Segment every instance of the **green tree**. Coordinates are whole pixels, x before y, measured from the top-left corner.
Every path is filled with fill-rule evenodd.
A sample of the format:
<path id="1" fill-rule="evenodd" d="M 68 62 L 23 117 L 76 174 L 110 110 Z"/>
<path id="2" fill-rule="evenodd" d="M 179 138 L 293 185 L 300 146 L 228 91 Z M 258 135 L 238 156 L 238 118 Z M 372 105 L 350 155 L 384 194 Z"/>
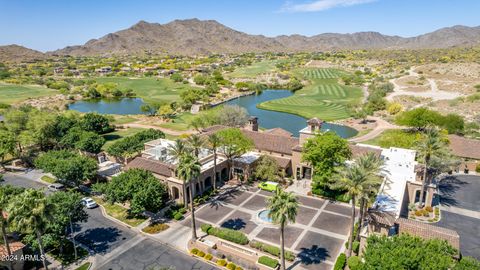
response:
<path id="1" fill-rule="evenodd" d="M 157 113 L 161 118 L 165 120 L 166 119 L 170 119 L 174 116 L 175 112 L 174 111 L 169 104 L 165 104 L 167 105 L 163 105 L 158 109 Z"/>
<path id="2" fill-rule="evenodd" d="M 175 82 L 182 82 L 183 80 L 183 78 L 181 74 L 179 73 L 175 73 L 171 75 L 170 78 L 172 80 Z"/>
<path id="3" fill-rule="evenodd" d="M 215 191 L 216 189 L 217 175 L 216 171 L 217 167 L 217 151 L 220 146 L 221 142 L 221 141 L 218 135 L 214 133 L 209 135 L 207 141 L 207 145 L 209 148 L 213 153 L 214 160 L 213 173 L 213 190 Z"/>
<path id="4" fill-rule="evenodd" d="M 253 174 L 255 178 L 263 181 L 277 181 L 279 176 L 279 167 L 276 160 L 272 157 L 267 155 L 262 155 L 259 159 L 259 160 L 256 166 Z"/>
<path id="5" fill-rule="evenodd" d="M 77 149 L 78 150 L 91 153 L 99 153 L 102 147 L 105 143 L 105 139 L 100 135 L 94 132 L 83 131 L 80 127 L 75 127 L 70 129 L 66 135 L 62 138 L 60 142 L 64 147 Z"/>
<path id="6" fill-rule="evenodd" d="M 97 164 L 95 160 L 91 158 L 83 156 L 79 154 L 65 150 L 59 150 L 57 151 L 50 151 L 39 156 L 35 161 L 35 166 L 47 172 L 52 173 L 59 181 L 69 185 L 75 186 L 79 184 L 84 180 L 91 179 L 96 174 L 97 168 Z"/>
<path id="7" fill-rule="evenodd" d="M 148 103 L 141 105 L 140 110 L 145 113 L 146 113 L 151 116 L 154 116 L 158 112 L 162 105 L 161 103 Z"/>
<path id="8" fill-rule="evenodd" d="M 107 148 L 106 151 L 109 155 L 116 157 L 118 159 L 122 159 L 126 163 L 127 159 L 135 156 L 139 154 L 144 148 L 144 143 L 149 141 L 158 139 L 165 138 L 165 134 L 162 131 L 154 129 L 149 129 L 137 133 L 134 135 L 126 137 L 120 140 L 116 141 Z"/>
<path id="9" fill-rule="evenodd" d="M 441 120 L 441 115 L 437 112 L 429 110 L 423 107 L 418 108 L 403 112 L 399 114 L 396 118 L 397 124 L 407 126 L 421 130 L 425 128 L 430 125 L 438 125 L 440 118 Z"/>
<path id="10" fill-rule="evenodd" d="M 16 143 L 14 135 L 10 132 L 9 131 L 0 129 L 0 166 L 4 167 L 4 162 L 5 158 L 9 155 L 13 155 L 15 150 L 15 147 Z"/>
<path id="11" fill-rule="evenodd" d="M 220 110 L 218 114 L 219 118 L 219 124 L 231 127 L 237 127 L 239 128 L 245 126 L 248 121 L 248 114 L 245 108 L 241 107 L 237 105 L 224 105 Z"/>
<path id="12" fill-rule="evenodd" d="M 339 188 L 345 190 L 347 194 L 351 197 L 351 201 L 352 207 L 351 216 L 350 235 L 348 245 L 347 257 L 350 257 L 352 252 L 352 246 L 354 235 L 355 215 L 356 199 L 366 196 L 363 194 L 368 194 L 372 191 L 372 187 L 378 186 L 381 182 L 381 178 L 368 177 L 370 172 L 366 171 L 363 167 L 356 163 L 355 164 L 347 165 L 338 169 L 338 173 L 334 175 L 335 181 L 331 186 L 335 189 Z"/>
<path id="13" fill-rule="evenodd" d="M 418 154 L 418 158 L 422 160 L 425 166 L 424 170 L 423 175 L 422 187 L 420 192 L 419 205 L 421 207 L 423 206 L 424 198 L 424 194 L 426 187 L 430 181 L 430 176 L 429 171 L 431 168 L 431 164 L 432 158 L 439 160 L 446 157 L 447 151 L 447 146 L 446 142 L 442 138 L 437 128 L 430 127 L 426 129 L 425 135 L 423 139 L 417 142 L 416 149 Z"/>
<path id="14" fill-rule="evenodd" d="M 98 134 L 103 134 L 111 131 L 112 127 L 109 118 L 105 116 L 101 115 L 97 113 L 86 113 L 82 118 L 80 124 L 83 129 L 83 130 L 88 131 L 94 132 Z"/>
<path id="15" fill-rule="evenodd" d="M 240 156 L 248 151 L 253 148 L 253 142 L 248 138 L 237 128 L 230 128 L 226 129 L 223 129 L 216 134 L 220 137 L 221 146 L 220 148 L 222 153 L 226 156 L 228 160 L 229 170 L 229 179 L 233 178 L 233 159 Z"/>
<path id="16" fill-rule="evenodd" d="M 330 187 L 332 177 L 335 172 L 335 168 L 342 165 L 347 160 L 351 157 L 351 151 L 347 141 L 332 132 L 318 133 L 314 137 L 307 140 L 303 147 L 302 160 L 307 162 L 312 165 L 314 172 L 312 187 L 312 192 L 323 193 L 319 195 L 332 196 L 332 191 Z"/>
<path id="17" fill-rule="evenodd" d="M 9 205 L 7 209 L 8 215 L 8 221 L 13 229 L 25 233 L 35 233 L 38 242 L 39 248 L 45 270 L 48 270 L 48 267 L 43 246 L 42 237 L 43 232 L 52 216 L 53 208 L 48 207 L 47 199 L 42 191 L 31 189 L 27 189 L 26 191 L 14 197 L 12 202 Z"/>
<path id="18" fill-rule="evenodd" d="M 277 188 L 275 195 L 267 199 L 267 208 L 270 212 L 269 213 L 269 218 L 271 218 L 274 223 L 280 225 L 280 253 L 281 269 L 285 270 L 285 258 L 284 235 L 284 229 L 288 223 L 294 223 L 295 221 L 299 205 L 297 198 L 294 193 L 290 192 L 284 192 L 281 188 Z"/>
<path id="19" fill-rule="evenodd" d="M 190 148 L 193 149 L 195 157 L 198 158 L 201 150 L 205 145 L 205 140 L 200 136 L 196 134 L 193 134 L 187 138 L 187 142 Z"/>
<path id="20" fill-rule="evenodd" d="M 188 153 L 183 155 L 180 159 L 177 169 L 177 173 L 180 179 L 184 181 L 184 185 L 189 185 L 189 195 L 191 215 L 192 235 L 192 240 L 196 240 L 197 238 L 195 220 L 195 212 L 193 199 L 194 199 L 193 191 L 194 187 L 194 181 L 199 177 L 201 170 L 201 165 L 197 158 Z"/>
<path id="21" fill-rule="evenodd" d="M 361 269 L 371 270 L 376 269 L 433 269 L 446 270 L 454 268 L 456 262 L 454 257 L 458 252 L 445 241 L 437 239 L 425 240 L 404 234 L 391 237 L 383 236 L 378 236 L 374 234 L 367 239 L 367 243 L 363 258 L 365 259 Z"/>
<path id="22" fill-rule="evenodd" d="M 450 113 L 452 114 L 448 114 L 441 119 L 440 121 L 441 127 L 446 129 L 450 134 L 463 134 L 465 126 L 465 123 L 463 117 L 457 114 Z"/>
<path id="23" fill-rule="evenodd" d="M 21 194 L 25 190 L 22 188 L 20 188 L 9 185 L 0 185 L 0 221 L 1 231 L 4 243 L 7 251 L 7 255 L 12 255 L 8 239 L 7 230 L 8 225 L 7 221 L 2 213 L 5 212 L 9 204 L 17 195 Z M 9 267 L 13 269 L 13 263 L 12 261 Z M 1 180 L 1 175 L 0 176 L 0 182 Z"/>

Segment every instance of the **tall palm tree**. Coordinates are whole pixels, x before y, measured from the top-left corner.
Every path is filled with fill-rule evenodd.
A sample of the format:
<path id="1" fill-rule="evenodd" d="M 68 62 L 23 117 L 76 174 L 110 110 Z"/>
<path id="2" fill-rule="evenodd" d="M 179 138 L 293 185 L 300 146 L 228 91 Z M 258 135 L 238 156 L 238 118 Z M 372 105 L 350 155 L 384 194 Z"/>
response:
<path id="1" fill-rule="evenodd" d="M 348 246 L 347 257 L 351 257 L 352 249 L 353 239 L 356 211 L 355 207 L 356 205 L 356 199 L 360 197 L 365 191 L 370 189 L 371 186 L 376 185 L 376 181 L 373 181 L 367 174 L 359 165 L 355 163 L 344 167 L 335 175 L 336 179 L 335 183 L 331 185 L 333 189 L 344 189 L 351 198 L 352 210 L 351 215 L 351 219 L 350 234 Z"/>
<path id="2" fill-rule="evenodd" d="M 378 189 L 381 185 L 383 178 L 381 174 L 384 171 L 382 167 L 384 165 L 384 161 L 378 156 L 371 152 L 361 156 L 356 160 L 356 164 L 365 172 L 367 178 L 371 178 L 372 185 L 366 188 L 359 196 L 360 203 L 359 216 L 359 231 L 362 227 L 362 223 L 365 217 L 366 209 L 368 208 L 368 204 L 372 194 L 378 193 Z M 360 237 L 360 233 L 357 233 L 356 240 L 359 241 Z"/>
<path id="3" fill-rule="evenodd" d="M 6 209 L 9 203 L 12 199 L 15 196 L 19 194 L 23 191 L 23 189 L 14 187 L 9 185 L 0 185 L 0 221 L 1 231 L 4 243 L 6 248 L 7 254 L 8 256 L 12 255 L 11 252 L 10 246 L 8 241 L 7 230 L 8 224 L 4 214 L 7 214 Z M 10 261 L 10 268 L 13 269 L 13 261 Z"/>
<path id="4" fill-rule="evenodd" d="M 194 207 L 193 197 L 193 189 L 194 185 L 193 184 L 195 179 L 200 175 L 201 169 L 201 165 L 196 157 L 189 153 L 185 153 L 180 159 L 177 169 L 177 173 L 180 179 L 184 180 L 184 185 L 189 184 L 190 190 L 189 195 L 191 212 L 192 228 L 192 241 L 197 239 L 196 231 Z"/>
<path id="5" fill-rule="evenodd" d="M 295 221 L 299 205 L 297 198 L 292 192 L 286 192 L 280 188 L 277 188 L 275 195 L 267 199 L 267 209 L 271 211 L 269 213 L 269 218 L 271 218 L 273 223 L 280 225 L 280 239 L 281 251 L 280 255 L 281 265 L 281 269 L 285 270 L 285 259 L 284 236 L 284 228 L 289 222 L 294 223 Z"/>
<path id="6" fill-rule="evenodd" d="M 213 153 L 214 162 L 213 171 L 213 189 L 215 192 L 216 188 L 216 183 L 217 179 L 216 175 L 217 159 L 217 148 L 220 147 L 221 143 L 219 136 L 214 133 L 210 135 L 209 134 L 207 142 L 209 147 Z"/>
<path id="7" fill-rule="evenodd" d="M 189 137 L 188 136 L 187 142 L 190 147 L 194 150 L 194 153 L 197 158 L 199 157 L 199 153 L 202 148 L 203 146 L 204 148 L 205 143 L 204 139 L 200 136 L 196 134 L 194 134 Z"/>
<path id="8" fill-rule="evenodd" d="M 429 176 L 430 162 L 432 158 L 441 158 L 445 151 L 447 145 L 442 139 L 437 128 L 433 127 L 429 127 L 425 130 L 425 134 L 424 138 L 417 143 L 416 148 L 418 152 L 419 158 L 423 160 L 425 168 L 424 168 L 422 185 L 420 194 L 419 203 L 419 207 L 422 207 L 424 200 L 424 194 L 426 187 L 429 183 Z"/>
<path id="9" fill-rule="evenodd" d="M 168 154 L 178 161 L 180 161 L 181 157 L 188 152 L 188 148 L 184 141 L 180 139 L 176 139 L 174 144 L 167 147 Z M 184 184 L 182 188 L 182 189 L 184 200 L 184 204 L 186 207 L 187 203 L 187 199 L 186 188 Z"/>
<path id="10" fill-rule="evenodd" d="M 52 218 L 52 208 L 47 205 L 47 199 L 45 195 L 42 191 L 31 189 L 27 189 L 27 190 L 15 197 L 7 209 L 9 215 L 8 219 L 13 229 L 26 233 L 35 233 L 37 238 L 38 244 L 44 267 L 47 270 L 48 268 L 43 245 L 42 236 L 43 230 L 46 226 L 48 221 Z"/>

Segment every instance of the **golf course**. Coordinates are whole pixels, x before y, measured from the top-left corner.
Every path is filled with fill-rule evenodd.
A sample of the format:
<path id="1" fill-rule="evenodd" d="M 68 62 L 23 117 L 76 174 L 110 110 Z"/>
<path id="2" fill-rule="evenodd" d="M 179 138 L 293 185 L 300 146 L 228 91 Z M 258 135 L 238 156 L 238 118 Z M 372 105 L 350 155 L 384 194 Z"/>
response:
<path id="1" fill-rule="evenodd" d="M 297 91 L 292 96 L 285 98 L 273 100 L 259 104 L 258 107 L 262 109 L 284 112 L 295 114 L 308 118 L 317 117 L 323 120 L 331 121 L 350 117 L 347 108 L 348 104 L 354 104 L 360 102 L 362 95 L 361 89 L 354 87 L 342 85 L 338 83 L 338 78 L 346 73 L 342 71 L 334 69 L 305 69 L 296 72 L 311 82 L 302 89 Z"/>
<path id="2" fill-rule="evenodd" d="M 26 100 L 30 98 L 38 98 L 46 96 L 54 95 L 59 93 L 59 91 L 41 86 L 29 85 L 24 85 L 10 84 L 0 83 L 0 103 L 7 104 L 12 104 Z"/>

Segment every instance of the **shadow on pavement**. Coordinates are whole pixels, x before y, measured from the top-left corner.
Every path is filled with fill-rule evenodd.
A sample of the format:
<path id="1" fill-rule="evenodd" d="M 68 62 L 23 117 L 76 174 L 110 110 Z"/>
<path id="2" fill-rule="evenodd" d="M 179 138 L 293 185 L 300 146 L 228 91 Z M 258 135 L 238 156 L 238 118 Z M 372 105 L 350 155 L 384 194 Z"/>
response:
<path id="1" fill-rule="evenodd" d="M 99 228 L 89 229 L 82 233 L 76 236 L 76 240 L 88 246 L 97 253 L 106 253 L 109 249 L 112 243 L 116 242 L 121 235 L 121 233 L 119 229 L 111 227 L 107 228 Z"/>
<path id="2" fill-rule="evenodd" d="M 229 219 L 222 223 L 221 226 L 222 227 L 234 230 L 239 230 L 245 228 L 246 224 L 246 223 L 243 219 L 239 218 L 234 218 L 236 219 Z"/>

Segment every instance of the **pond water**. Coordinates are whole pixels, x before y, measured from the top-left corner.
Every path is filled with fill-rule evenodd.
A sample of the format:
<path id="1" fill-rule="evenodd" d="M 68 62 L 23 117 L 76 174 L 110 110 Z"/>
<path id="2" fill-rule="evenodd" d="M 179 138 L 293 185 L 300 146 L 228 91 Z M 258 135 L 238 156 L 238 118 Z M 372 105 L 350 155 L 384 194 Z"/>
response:
<path id="1" fill-rule="evenodd" d="M 257 104 L 274 99 L 284 98 L 292 95 L 293 93 L 287 90 L 265 90 L 262 94 L 241 97 L 224 103 L 232 105 L 235 104 L 245 108 L 250 115 L 258 117 L 259 125 L 263 128 L 269 129 L 279 127 L 288 131 L 298 138 L 300 130 L 306 127 L 306 119 L 302 117 L 288 113 L 264 110 L 256 107 Z M 143 114 L 140 109 L 140 105 L 144 104 L 142 99 L 138 98 L 122 98 L 124 99 L 104 100 L 106 99 L 94 100 L 84 100 L 73 103 L 69 105 L 68 109 L 83 112 L 96 112 L 102 114 L 116 114 L 120 115 L 133 114 Z M 357 135 L 357 131 L 349 127 L 330 123 L 324 123 L 321 129 L 325 131 L 330 130 L 336 132 L 340 137 L 347 138 Z"/>
<path id="2" fill-rule="evenodd" d="M 116 114 L 120 115 L 135 114 L 145 114 L 140 110 L 140 106 L 144 104 L 143 100 L 140 98 L 123 98 L 119 99 L 94 99 L 78 101 L 69 105 L 68 108 L 70 110 L 74 110 L 85 113 L 92 112 L 96 112 L 102 114 Z"/>
<path id="3" fill-rule="evenodd" d="M 245 108 L 250 115 L 258 117 L 259 125 L 264 128 L 268 129 L 272 128 L 279 127 L 288 131 L 298 138 L 299 135 L 299 131 L 306 127 L 306 119 L 300 116 L 288 113 L 265 110 L 257 108 L 256 105 L 263 102 L 275 99 L 284 98 L 294 94 L 288 90 L 265 90 L 259 95 L 244 96 L 227 102 L 226 104 L 235 104 Z M 335 132 L 340 136 L 344 138 L 354 137 L 357 133 L 356 130 L 346 126 L 329 123 L 324 123 L 321 130 L 325 131 L 330 130 Z"/>

